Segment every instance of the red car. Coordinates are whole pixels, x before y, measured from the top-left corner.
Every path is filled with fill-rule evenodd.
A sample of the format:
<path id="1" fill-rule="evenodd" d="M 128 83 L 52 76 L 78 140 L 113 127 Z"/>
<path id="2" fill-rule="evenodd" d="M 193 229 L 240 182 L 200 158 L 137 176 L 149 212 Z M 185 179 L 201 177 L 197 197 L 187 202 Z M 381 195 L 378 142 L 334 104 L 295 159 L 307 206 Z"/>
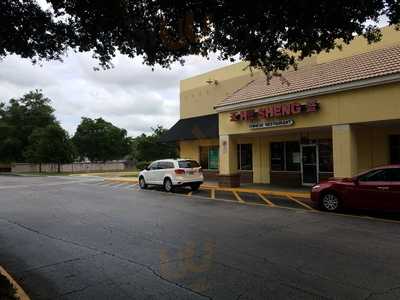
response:
<path id="1" fill-rule="evenodd" d="M 319 204 L 321 209 L 329 211 L 336 211 L 341 208 L 349 208 L 366 209 L 395 212 L 396 211 L 400 212 L 400 165 L 389 165 L 372 169 L 351 178 L 332 178 L 327 181 L 322 182 L 312 187 L 311 196 L 312 201 Z"/>

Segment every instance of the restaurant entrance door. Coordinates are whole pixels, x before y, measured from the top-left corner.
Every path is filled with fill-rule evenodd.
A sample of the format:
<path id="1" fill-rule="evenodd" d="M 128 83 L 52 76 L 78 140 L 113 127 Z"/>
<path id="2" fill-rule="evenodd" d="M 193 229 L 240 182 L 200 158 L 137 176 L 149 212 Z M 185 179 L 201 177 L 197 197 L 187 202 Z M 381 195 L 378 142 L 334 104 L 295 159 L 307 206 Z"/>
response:
<path id="1" fill-rule="evenodd" d="M 318 162 L 318 146 L 315 144 L 308 144 L 306 145 L 301 145 L 301 156 L 302 158 L 301 163 L 302 185 L 306 186 L 310 186 L 316 184 L 319 180 L 318 175 L 319 177 Z"/>

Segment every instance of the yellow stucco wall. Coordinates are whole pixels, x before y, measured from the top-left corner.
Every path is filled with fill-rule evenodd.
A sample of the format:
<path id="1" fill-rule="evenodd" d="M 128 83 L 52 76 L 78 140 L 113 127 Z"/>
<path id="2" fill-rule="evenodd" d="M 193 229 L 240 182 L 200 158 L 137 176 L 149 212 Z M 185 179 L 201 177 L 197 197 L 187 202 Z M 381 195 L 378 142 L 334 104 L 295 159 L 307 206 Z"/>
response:
<path id="1" fill-rule="evenodd" d="M 389 135 L 400 135 L 400 122 L 392 125 L 389 123 L 373 124 L 357 125 L 344 125 L 334 126 L 332 131 L 334 151 L 334 160 L 335 176 L 342 177 L 347 177 L 352 176 L 377 166 L 389 164 L 390 162 Z"/>
<path id="2" fill-rule="evenodd" d="M 342 50 L 336 49 L 329 52 L 323 52 L 317 55 L 315 63 L 319 64 L 338 59 L 352 56 L 358 54 L 379 49 L 392 46 L 400 43 L 400 31 L 395 30 L 394 26 L 388 26 L 381 29 L 383 36 L 380 42 L 368 44 L 368 41 L 363 37 L 358 37 L 353 40 L 348 46 L 342 42 L 338 44 L 342 44 Z"/>
<path id="3" fill-rule="evenodd" d="M 260 76 L 260 71 L 250 72 L 249 68 L 245 69 L 248 63 L 242 62 L 209 72 L 184 80 L 180 81 L 180 117 L 181 119 L 205 115 L 216 113 L 214 109 L 214 106 L 230 95 L 239 88 L 245 85 L 252 80 Z M 205 81 L 217 80 L 218 84 L 210 84 Z"/>
<path id="4" fill-rule="evenodd" d="M 395 120 L 400 118 L 400 83 L 389 84 L 326 95 L 315 97 L 312 98 L 320 103 L 320 111 L 315 113 L 304 113 L 291 117 L 295 122 L 295 124 L 285 129 L 296 129 L 329 126 L 340 124 L 352 124 L 366 122 L 385 120 Z M 279 132 L 283 127 L 263 129 L 250 129 L 248 122 L 241 121 L 235 122 L 230 121 L 230 112 L 223 112 L 219 114 L 219 131 L 221 135 L 269 132 Z M 283 103 L 301 102 L 300 103 L 306 102 L 309 98 L 294 100 Z"/>
<path id="5" fill-rule="evenodd" d="M 334 166 L 334 173 L 336 177 L 346 177 L 354 175 L 357 171 L 358 167 L 357 144 L 355 131 L 352 125 L 346 124 L 341 125 L 334 125 L 332 128 L 333 156 Z"/>
<path id="6" fill-rule="evenodd" d="M 192 159 L 198 161 L 200 160 L 200 152 L 199 150 L 201 146 L 218 146 L 219 144 L 219 139 L 202 139 L 200 140 L 180 141 L 180 157 L 183 158 Z"/>
<path id="7" fill-rule="evenodd" d="M 389 135 L 400 135 L 400 122 L 399 124 L 389 125 L 383 127 L 379 126 L 375 127 L 373 125 L 357 126 L 355 128 L 355 132 L 357 147 L 356 149 L 357 153 L 357 173 L 364 171 L 377 166 L 388 164 L 390 163 L 389 140 Z"/>

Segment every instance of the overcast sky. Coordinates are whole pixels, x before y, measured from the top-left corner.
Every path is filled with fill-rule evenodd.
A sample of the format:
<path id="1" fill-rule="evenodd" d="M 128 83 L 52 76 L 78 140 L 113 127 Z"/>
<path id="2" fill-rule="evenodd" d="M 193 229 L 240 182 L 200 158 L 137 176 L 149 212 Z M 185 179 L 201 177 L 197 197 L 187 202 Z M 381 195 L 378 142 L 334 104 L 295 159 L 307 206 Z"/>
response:
<path id="1" fill-rule="evenodd" d="M 19 97 L 31 90 L 41 89 L 46 96 L 53 100 L 52 104 L 55 108 L 57 118 L 65 129 L 72 135 L 75 131 L 82 116 L 93 118 L 101 117 L 119 127 L 126 128 L 130 136 L 136 136 L 144 132 L 148 132 L 158 124 L 168 127 L 172 126 L 179 118 L 179 80 L 193 76 L 229 64 L 218 60 L 214 55 L 209 61 L 200 57 L 187 57 L 187 63 L 183 67 L 178 64 L 173 65 L 172 70 L 163 69 L 159 67 L 152 71 L 150 67 L 143 65 L 140 58 L 132 59 L 122 56 L 117 56 L 113 62 L 115 68 L 108 70 L 93 71 L 93 68 L 98 66 L 97 61 L 93 59 L 90 54 L 78 54 L 72 53 L 61 62 L 44 62 L 40 65 L 33 65 L 30 61 L 14 56 L 7 57 L 0 61 L 0 101 L 6 101 L 13 97 Z"/>

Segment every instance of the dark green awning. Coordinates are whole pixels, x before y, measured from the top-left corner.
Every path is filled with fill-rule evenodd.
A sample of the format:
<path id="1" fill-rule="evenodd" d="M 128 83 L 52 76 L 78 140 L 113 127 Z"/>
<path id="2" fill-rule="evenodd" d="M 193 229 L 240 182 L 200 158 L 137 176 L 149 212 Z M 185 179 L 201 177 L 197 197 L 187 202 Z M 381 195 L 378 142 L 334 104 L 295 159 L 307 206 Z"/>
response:
<path id="1" fill-rule="evenodd" d="M 165 135 L 161 137 L 161 142 L 166 142 L 188 140 L 206 139 L 219 137 L 218 114 L 209 115 L 203 116 L 184 119 L 180 119 Z"/>

